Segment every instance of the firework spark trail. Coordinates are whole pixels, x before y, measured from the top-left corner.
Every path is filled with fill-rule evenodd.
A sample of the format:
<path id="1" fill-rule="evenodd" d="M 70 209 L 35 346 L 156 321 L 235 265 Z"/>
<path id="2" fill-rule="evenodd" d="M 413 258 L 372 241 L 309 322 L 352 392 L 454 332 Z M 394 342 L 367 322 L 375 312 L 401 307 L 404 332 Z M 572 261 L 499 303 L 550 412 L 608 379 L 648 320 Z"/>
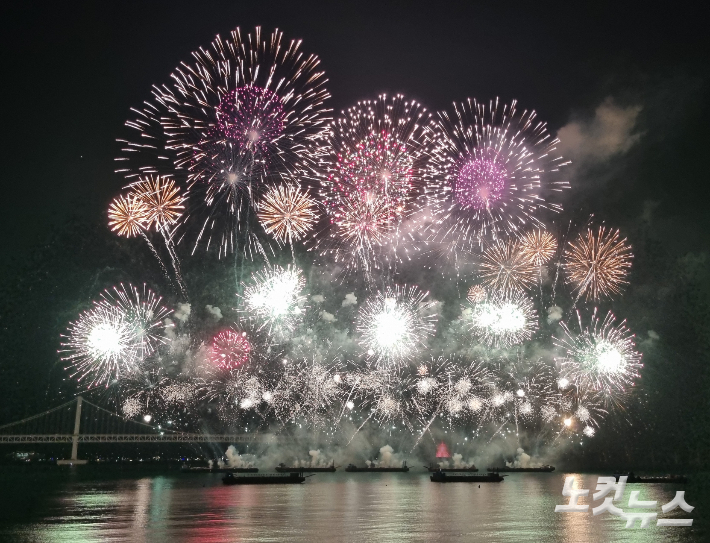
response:
<path id="1" fill-rule="evenodd" d="M 577 301 L 583 296 L 588 300 L 596 301 L 602 298 L 609 298 L 621 292 L 622 286 L 628 283 L 626 279 L 633 257 L 630 246 L 626 242 L 626 238 L 621 239 L 619 231 L 609 230 L 602 226 L 596 234 L 589 228 L 585 234 L 581 234 L 574 242 L 570 241 L 564 253 L 565 261 L 564 268 L 568 275 L 568 280 L 574 287 L 577 292 Z"/>
<path id="2" fill-rule="evenodd" d="M 457 248 L 470 249 L 487 238 L 497 239 L 516 234 L 530 224 L 539 226 L 540 222 L 535 213 L 542 209 L 560 212 L 561 206 L 547 200 L 549 193 L 562 191 L 570 185 L 559 178 L 558 170 L 567 163 L 554 151 L 558 141 L 550 136 L 545 123 L 538 122 L 534 111 L 517 112 L 515 100 L 511 105 L 500 105 L 497 99 L 488 105 L 470 99 L 462 104 L 454 104 L 452 111 L 439 112 L 441 137 L 433 153 L 430 165 L 433 181 L 427 189 L 427 202 L 439 218 L 441 226 L 432 238 L 438 241 L 452 240 Z"/>
<path id="3" fill-rule="evenodd" d="M 109 207 L 108 213 L 109 221 L 109 227 L 119 235 L 124 236 L 128 238 L 139 235 L 143 237 L 151 251 L 158 261 L 167 280 L 172 283 L 172 280 L 168 271 L 158 252 L 148 237 L 145 231 L 150 227 L 149 210 L 144 201 L 135 194 L 131 193 L 127 197 L 121 196 L 113 200 Z"/>
<path id="4" fill-rule="evenodd" d="M 168 270 L 166 266 L 155 247 L 148 237 L 145 231 L 141 231 L 141 235 L 145 241 L 151 251 L 157 260 L 165 277 L 172 286 L 173 284 L 172 279 Z"/>
<path id="5" fill-rule="evenodd" d="M 183 295 L 187 298 L 187 290 L 182 277 L 172 242 L 172 234 L 169 228 L 176 224 L 183 214 L 185 208 L 184 204 L 185 200 L 173 180 L 166 177 L 146 175 L 140 178 L 129 186 L 131 190 L 131 196 L 142 204 L 145 210 L 145 226 L 148 230 L 152 225 L 162 235 L 172 263 L 178 285 Z"/>

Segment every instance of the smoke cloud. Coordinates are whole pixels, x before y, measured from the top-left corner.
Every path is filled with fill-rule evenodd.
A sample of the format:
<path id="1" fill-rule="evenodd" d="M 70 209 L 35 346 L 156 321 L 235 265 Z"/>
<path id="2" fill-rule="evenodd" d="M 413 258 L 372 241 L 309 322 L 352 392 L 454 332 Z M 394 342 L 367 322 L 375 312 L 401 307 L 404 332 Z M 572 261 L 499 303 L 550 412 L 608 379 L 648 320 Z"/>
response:
<path id="1" fill-rule="evenodd" d="M 560 140 L 558 150 L 563 157 L 571 159 L 576 166 L 604 162 L 615 156 L 628 152 L 641 139 L 641 133 L 635 132 L 636 122 L 642 107 L 638 105 L 623 107 L 616 104 L 613 98 L 609 97 L 597 107 L 593 118 L 585 120 L 575 120 L 560 128 L 557 135 Z"/>
<path id="2" fill-rule="evenodd" d="M 215 306 L 210 305 L 206 305 L 206 310 L 210 316 L 214 318 L 217 321 L 221 320 L 223 316 L 220 308 Z"/>
<path id="3" fill-rule="evenodd" d="M 177 303 L 177 309 L 172 313 L 173 317 L 182 323 L 185 323 L 189 319 L 191 311 L 191 305 L 188 303 Z"/>

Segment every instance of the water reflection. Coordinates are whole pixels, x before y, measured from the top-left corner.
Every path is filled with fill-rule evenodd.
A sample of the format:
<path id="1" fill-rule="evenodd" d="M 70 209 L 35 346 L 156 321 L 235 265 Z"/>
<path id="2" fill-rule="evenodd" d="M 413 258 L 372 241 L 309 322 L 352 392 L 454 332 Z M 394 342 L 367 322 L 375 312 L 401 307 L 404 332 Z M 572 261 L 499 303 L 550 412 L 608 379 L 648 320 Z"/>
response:
<path id="1" fill-rule="evenodd" d="M 0 526 L 0 540 L 80 543 L 94 541 L 119 541 L 164 543 L 257 542 L 286 540 L 296 542 L 343 541 L 542 541 L 546 543 L 568 542 L 703 541 L 697 525 L 692 528 L 671 528 L 623 529 L 624 521 L 606 514 L 597 518 L 588 513 L 554 513 L 555 505 L 568 501 L 561 495 L 565 474 L 512 474 L 501 484 L 437 484 L 430 482 L 426 473 L 340 474 L 318 474 L 303 485 L 275 486 L 223 486 L 218 474 L 184 474 L 91 482 L 65 481 L 21 522 L 4 521 Z M 621 508 L 627 505 L 630 490 L 641 490 L 640 500 L 658 500 L 658 507 L 672 499 L 675 489 L 668 485 L 628 485 Z M 596 475 L 573 474 L 578 486 L 594 492 Z M 695 505 L 692 495 L 688 494 L 688 502 Z M 590 499 L 581 499 L 579 503 L 591 503 Z"/>

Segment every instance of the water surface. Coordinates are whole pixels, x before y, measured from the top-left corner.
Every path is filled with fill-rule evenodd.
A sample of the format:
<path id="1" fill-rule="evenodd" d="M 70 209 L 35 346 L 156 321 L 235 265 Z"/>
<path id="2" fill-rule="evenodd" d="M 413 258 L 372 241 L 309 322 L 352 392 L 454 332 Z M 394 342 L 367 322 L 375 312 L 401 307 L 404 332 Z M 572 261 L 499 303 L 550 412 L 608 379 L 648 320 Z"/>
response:
<path id="1" fill-rule="evenodd" d="M 99 541 L 169 543 L 251 542 L 388 541 L 396 542 L 425 541 L 564 542 L 707 541 L 702 512 L 706 506 L 701 483 L 686 485 L 686 500 L 697 509 L 688 515 L 679 509 L 668 515 L 662 515 L 659 507 L 674 498 L 676 488 L 671 485 L 628 485 L 620 507 L 627 507 L 630 490 L 641 490 L 641 500 L 658 500 L 658 516 L 696 519 L 693 528 L 624 528 L 624 521 L 606 514 L 595 518 L 590 513 L 562 514 L 554 512 L 555 505 L 568 501 L 561 495 L 565 473 L 510 474 L 502 484 L 431 484 L 427 472 L 369 474 L 340 472 L 311 476 L 304 485 L 248 486 L 223 486 L 220 474 L 183 474 L 174 470 L 163 472 L 102 472 L 89 466 L 65 470 L 12 470 L 6 467 L 0 471 L 0 541 L 24 542 L 79 543 Z M 597 475 L 576 473 L 577 484 L 593 490 Z"/>

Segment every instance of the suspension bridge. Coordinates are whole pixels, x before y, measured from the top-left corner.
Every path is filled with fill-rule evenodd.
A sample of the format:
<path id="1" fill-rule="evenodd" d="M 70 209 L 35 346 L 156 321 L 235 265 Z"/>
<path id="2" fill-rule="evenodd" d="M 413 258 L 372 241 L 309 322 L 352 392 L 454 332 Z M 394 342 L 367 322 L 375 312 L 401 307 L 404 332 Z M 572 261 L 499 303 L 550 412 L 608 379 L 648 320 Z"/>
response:
<path id="1" fill-rule="evenodd" d="M 154 426 L 123 417 L 90 402 L 80 396 L 69 402 L 44 412 L 0 427 L 0 444 L 33 444 L 64 443 L 72 445 L 71 459 L 57 462 L 68 464 L 82 464 L 87 462 L 78 458 L 78 443 L 270 443 L 289 441 L 287 437 L 270 434 L 215 434 L 182 432 L 159 426 Z"/>

